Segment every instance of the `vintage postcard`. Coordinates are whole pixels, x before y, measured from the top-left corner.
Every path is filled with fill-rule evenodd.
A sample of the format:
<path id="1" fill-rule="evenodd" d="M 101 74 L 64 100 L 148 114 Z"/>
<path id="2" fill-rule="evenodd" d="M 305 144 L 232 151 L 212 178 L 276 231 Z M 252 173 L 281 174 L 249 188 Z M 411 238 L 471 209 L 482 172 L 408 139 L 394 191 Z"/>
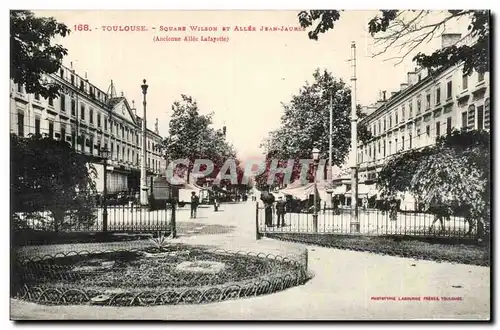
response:
<path id="1" fill-rule="evenodd" d="M 10 10 L 10 306 L 11 320 L 277 320 L 286 321 L 405 320 L 464 320 L 487 321 L 491 320 L 490 273 L 491 205 L 490 10 L 304 10 Z"/>

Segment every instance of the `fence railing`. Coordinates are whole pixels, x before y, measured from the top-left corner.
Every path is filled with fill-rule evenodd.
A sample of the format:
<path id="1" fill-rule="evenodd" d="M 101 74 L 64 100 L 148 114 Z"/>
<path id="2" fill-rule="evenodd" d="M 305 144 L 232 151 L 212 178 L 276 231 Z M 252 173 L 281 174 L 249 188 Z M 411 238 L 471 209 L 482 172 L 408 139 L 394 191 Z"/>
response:
<path id="1" fill-rule="evenodd" d="M 168 230 L 173 217 L 175 217 L 174 209 L 168 208 L 153 210 L 135 205 L 107 206 L 107 232 L 149 232 L 164 231 Z M 82 215 L 72 217 L 68 211 L 63 220 L 56 222 L 51 213 L 47 211 L 41 212 L 34 214 L 16 213 L 17 220 L 21 227 L 34 230 L 41 231 L 76 232 L 98 232 L 103 231 L 103 213 L 104 209 L 101 207 L 96 207 Z"/>
<path id="2" fill-rule="evenodd" d="M 368 235 L 401 235 L 453 237 L 470 237 L 476 235 L 476 225 L 462 217 L 452 216 L 448 219 L 439 219 L 434 214 L 404 211 L 394 212 L 375 209 L 366 209 L 358 208 L 359 234 Z M 274 207 L 267 211 L 268 217 L 271 212 L 271 217 L 266 223 L 266 209 L 263 205 L 257 204 L 256 209 L 256 229 L 259 234 L 284 232 L 285 233 L 316 233 L 351 234 L 351 209 L 322 210 L 317 213 L 317 224 L 314 223 L 313 213 L 287 213 L 278 221 L 278 216 Z"/>

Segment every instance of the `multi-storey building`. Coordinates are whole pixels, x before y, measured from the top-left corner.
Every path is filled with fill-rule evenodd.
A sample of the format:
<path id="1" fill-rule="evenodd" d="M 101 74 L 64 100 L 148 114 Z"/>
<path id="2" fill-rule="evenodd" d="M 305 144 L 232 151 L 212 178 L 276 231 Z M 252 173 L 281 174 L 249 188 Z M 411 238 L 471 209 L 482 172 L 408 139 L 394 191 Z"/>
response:
<path id="1" fill-rule="evenodd" d="M 124 96 L 116 96 L 112 83 L 107 93 L 92 84 L 87 79 L 80 76 L 71 68 L 61 67 L 57 74 L 48 75 L 43 78 L 47 83 L 59 84 L 62 88 L 59 97 L 55 99 L 45 99 L 36 94 L 27 94 L 23 86 L 10 82 L 10 112 L 11 132 L 24 137 L 33 134 L 46 135 L 55 139 L 60 139 L 68 143 L 76 150 L 89 156 L 89 162 L 93 162 L 99 176 L 96 183 L 98 192 L 103 190 L 103 168 L 99 157 L 101 148 L 106 146 L 110 152 L 108 163 L 108 189 L 109 193 L 121 191 L 138 191 L 140 187 L 140 168 L 142 141 L 141 136 L 142 118 L 137 116 L 134 104 L 130 104 Z M 162 141 L 156 124 L 155 131 L 147 129 L 147 156 L 146 163 L 148 175 L 152 176 L 161 173 L 166 165 L 159 146 Z"/>
<path id="2" fill-rule="evenodd" d="M 389 156 L 401 151 L 425 147 L 435 143 L 436 138 L 450 132 L 454 129 L 466 128 L 471 129 L 490 129 L 490 92 L 489 73 L 481 74 L 474 72 L 470 75 L 463 74 L 463 64 L 450 67 L 446 67 L 433 72 L 423 68 L 417 68 L 412 72 L 407 72 L 407 81 L 401 83 L 398 91 L 392 92 L 388 99 L 383 91 L 383 95 L 375 105 L 364 108 L 368 115 L 359 122 L 365 124 L 374 136 L 368 143 L 358 145 L 358 153 L 357 158 L 359 169 L 358 175 L 359 183 L 359 190 L 365 192 L 374 191 L 377 174 Z M 463 43 L 469 44 L 475 41 L 466 38 L 462 39 L 460 34 L 442 34 L 442 48 Z M 405 196 L 402 207 L 409 209 L 414 208 L 414 200 L 409 196 Z M 348 176 L 339 179 L 347 183 Z"/>

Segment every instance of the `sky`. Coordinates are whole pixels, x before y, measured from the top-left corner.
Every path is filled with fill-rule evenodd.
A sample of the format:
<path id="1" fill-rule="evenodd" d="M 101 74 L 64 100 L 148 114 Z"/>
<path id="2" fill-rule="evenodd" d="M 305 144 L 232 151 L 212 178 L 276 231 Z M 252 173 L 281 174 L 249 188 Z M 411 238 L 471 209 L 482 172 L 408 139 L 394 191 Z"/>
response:
<path id="1" fill-rule="evenodd" d="M 357 104 L 368 105 L 378 100 L 381 91 L 386 90 L 388 95 L 398 88 L 415 65 L 410 59 L 418 52 L 430 53 L 441 46 L 439 37 L 417 48 L 399 65 L 387 59 L 399 55 L 395 48 L 373 59 L 372 54 L 380 49 L 373 45 L 373 40 L 367 32 L 368 21 L 378 12 L 372 11 L 345 11 L 333 30 L 321 35 L 318 41 L 309 40 L 306 31 L 280 31 L 270 32 L 260 31 L 261 26 L 298 27 L 297 11 L 139 11 L 77 11 L 35 11 L 36 16 L 52 16 L 73 30 L 68 37 L 55 39 L 69 51 L 63 63 L 68 67 L 72 61 L 74 70 L 83 77 L 86 73 L 89 81 L 106 92 L 112 79 L 119 95 L 122 91 L 130 103 L 133 99 L 142 117 L 142 80 L 146 79 L 149 86 L 147 97 L 147 112 L 148 128 L 154 128 L 154 120 L 158 117 L 160 134 L 167 137 L 172 103 L 185 94 L 192 96 L 197 102 L 202 113 L 214 112 L 214 127 L 227 126 L 227 138 L 235 147 L 241 160 L 261 156 L 260 144 L 270 131 L 278 128 L 283 111 L 280 103 L 289 101 L 311 77 L 316 68 L 326 69 L 349 84 L 352 71 L 349 60 L 352 40 L 357 44 Z M 192 42 L 154 41 L 156 37 L 226 37 L 226 42 Z M 145 26 L 148 31 L 108 32 L 102 30 L 102 26 Z M 459 23 L 450 22 L 446 27 L 447 32 L 465 32 L 467 21 Z M 191 32 L 190 26 L 219 28 L 216 32 Z M 159 32 L 161 27 L 187 27 L 185 32 Z M 256 31 L 235 31 L 235 26 L 242 27 L 254 26 Z M 92 31 L 78 31 L 77 24 L 87 24 Z M 437 12 L 431 15 L 431 20 L 441 15 Z M 223 26 L 230 27 L 230 31 L 222 31 Z"/>

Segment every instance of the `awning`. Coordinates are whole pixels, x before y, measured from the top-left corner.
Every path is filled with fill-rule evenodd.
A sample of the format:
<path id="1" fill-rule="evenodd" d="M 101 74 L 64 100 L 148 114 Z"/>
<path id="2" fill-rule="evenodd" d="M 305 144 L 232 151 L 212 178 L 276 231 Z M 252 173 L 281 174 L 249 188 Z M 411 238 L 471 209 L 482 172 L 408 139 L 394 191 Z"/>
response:
<path id="1" fill-rule="evenodd" d="M 284 195 L 289 195 L 293 197 L 297 198 L 301 200 L 308 200 L 310 195 L 314 195 L 314 184 L 312 183 L 307 183 L 307 184 L 299 186 L 292 184 L 288 187 L 279 191 Z M 318 191 L 316 189 L 316 193 L 319 195 Z"/>

